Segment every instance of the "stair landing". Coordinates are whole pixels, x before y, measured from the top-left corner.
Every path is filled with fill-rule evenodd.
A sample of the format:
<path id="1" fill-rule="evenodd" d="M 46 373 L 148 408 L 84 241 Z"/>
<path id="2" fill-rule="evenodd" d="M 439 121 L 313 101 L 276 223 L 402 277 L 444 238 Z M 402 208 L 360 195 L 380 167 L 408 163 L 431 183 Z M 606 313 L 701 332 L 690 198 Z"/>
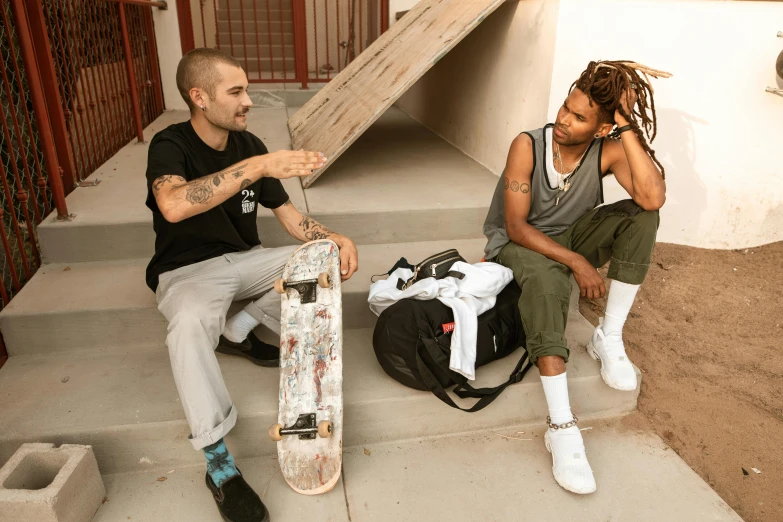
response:
<path id="1" fill-rule="evenodd" d="M 742 519 L 655 435 L 628 431 L 619 421 L 583 423 L 585 442 L 598 487 L 596 493 L 584 497 L 570 493 L 557 486 L 551 474 L 551 458 L 544 448 L 542 426 L 521 426 L 457 436 L 348 447 L 344 449 L 343 478 L 331 492 L 311 497 L 295 494 L 279 474 L 276 457 L 238 460 L 238 465 L 268 507 L 272 520 L 291 522 L 431 522 L 438 521 L 461 522 L 534 520 L 540 522 L 586 521 L 651 522 L 671 521 L 738 522 Z M 181 522 L 219 520 L 218 512 L 204 485 L 204 466 L 160 470 L 104 476 L 108 499 L 97 512 L 94 522 L 111 522 L 129 519 L 136 522 Z"/>

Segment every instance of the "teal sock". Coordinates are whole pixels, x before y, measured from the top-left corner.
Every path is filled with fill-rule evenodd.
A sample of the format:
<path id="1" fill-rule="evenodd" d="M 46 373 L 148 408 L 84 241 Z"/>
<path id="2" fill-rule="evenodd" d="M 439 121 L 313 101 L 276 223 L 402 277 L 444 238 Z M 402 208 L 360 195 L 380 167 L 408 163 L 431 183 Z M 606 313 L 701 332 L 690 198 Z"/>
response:
<path id="1" fill-rule="evenodd" d="M 233 456 L 229 452 L 225 444 L 223 438 L 217 442 L 203 449 L 207 463 L 207 471 L 215 485 L 219 488 L 228 480 L 240 474 L 235 465 Z"/>

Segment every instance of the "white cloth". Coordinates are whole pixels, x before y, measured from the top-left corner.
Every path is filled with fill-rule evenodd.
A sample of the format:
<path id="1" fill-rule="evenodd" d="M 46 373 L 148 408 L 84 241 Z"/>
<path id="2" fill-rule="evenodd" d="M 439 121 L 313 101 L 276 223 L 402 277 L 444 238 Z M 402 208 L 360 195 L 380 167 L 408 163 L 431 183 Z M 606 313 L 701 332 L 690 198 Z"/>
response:
<path id="1" fill-rule="evenodd" d="M 410 298 L 421 300 L 437 299 L 454 310 L 455 328 L 451 341 L 450 369 L 461 374 L 471 381 L 475 379 L 476 344 L 477 340 L 477 317 L 494 307 L 497 296 L 513 278 L 513 273 L 510 269 L 495 263 L 477 263 L 472 265 L 464 262 L 457 262 L 452 265 L 451 270 L 465 274 L 463 279 L 448 277 L 442 279 L 426 278 L 403 290 L 398 290 L 396 286 L 399 278 L 406 282 L 413 274 L 412 270 L 401 268 L 395 270 L 388 279 L 375 282 L 370 287 L 368 302 L 372 311 L 377 315 L 387 308 L 401 299 Z"/>

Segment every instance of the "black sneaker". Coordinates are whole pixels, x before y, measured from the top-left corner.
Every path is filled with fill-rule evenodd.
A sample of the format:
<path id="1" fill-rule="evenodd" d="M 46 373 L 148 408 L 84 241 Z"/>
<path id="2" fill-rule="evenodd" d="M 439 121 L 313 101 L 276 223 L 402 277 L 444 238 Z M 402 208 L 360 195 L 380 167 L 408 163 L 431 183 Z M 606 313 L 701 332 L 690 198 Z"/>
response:
<path id="1" fill-rule="evenodd" d="M 233 342 L 221 335 L 219 341 L 216 351 L 224 354 L 241 356 L 246 358 L 257 365 L 265 367 L 280 367 L 280 348 L 261 341 L 253 332 L 250 332 L 247 339 L 240 343 Z"/>
<path id="2" fill-rule="evenodd" d="M 212 493 L 223 520 L 227 522 L 270 522 L 270 517 L 268 511 L 260 498 L 244 479 L 241 474 L 228 480 L 219 488 L 214 483 L 208 472 L 206 478 L 206 484 Z"/>

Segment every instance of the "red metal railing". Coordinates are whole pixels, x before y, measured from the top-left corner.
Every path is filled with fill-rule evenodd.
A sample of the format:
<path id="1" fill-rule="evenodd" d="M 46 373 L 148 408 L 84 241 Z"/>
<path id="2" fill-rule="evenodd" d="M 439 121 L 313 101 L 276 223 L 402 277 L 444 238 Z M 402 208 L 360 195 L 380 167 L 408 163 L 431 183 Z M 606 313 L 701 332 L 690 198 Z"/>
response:
<path id="1" fill-rule="evenodd" d="M 135 137 L 143 142 L 142 130 L 164 111 L 151 8 L 166 5 L 161 2 L 147 2 L 140 0 L 33 0 L 42 4 L 42 19 L 51 48 L 55 81 L 43 87 L 57 92 L 46 97 L 53 101 L 59 97 L 64 117 L 54 119 L 53 131 L 72 151 L 74 170 L 73 181 L 78 184 Z"/>
<path id="2" fill-rule="evenodd" d="M 328 82 L 388 28 L 388 0 L 200 0 L 198 9 L 193 11 L 190 0 L 178 0 L 183 53 L 200 46 L 220 49 L 238 59 L 243 66 L 251 83 L 301 83 L 304 89 L 309 82 Z"/>
<path id="3" fill-rule="evenodd" d="M 35 227 L 54 209 L 60 218 L 69 218 L 64 195 L 136 136 L 143 140 L 141 130 L 164 110 L 150 5 L 166 6 L 164 2 L 147 2 L 141 0 L 11 0 L 0 2 L 0 309 L 4 307 L 32 276 L 41 262 Z M 0 366 L 6 355 L 0 339 Z"/>

